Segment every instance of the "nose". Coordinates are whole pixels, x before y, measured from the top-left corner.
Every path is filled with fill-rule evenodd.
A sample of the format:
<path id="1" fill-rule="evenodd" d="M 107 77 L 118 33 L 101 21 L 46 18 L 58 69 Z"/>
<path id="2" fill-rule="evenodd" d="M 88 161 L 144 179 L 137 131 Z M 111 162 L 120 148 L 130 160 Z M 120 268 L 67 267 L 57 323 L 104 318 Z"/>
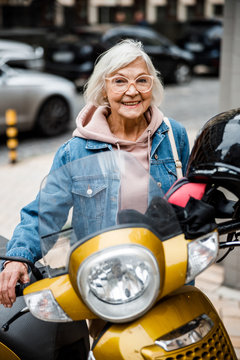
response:
<path id="1" fill-rule="evenodd" d="M 129 87 L 126 92 L 126 94 L 130 94 L 130 95 L 138 93 L 138 91 L 135 86 L 134 83 L 130 83 Z"/>

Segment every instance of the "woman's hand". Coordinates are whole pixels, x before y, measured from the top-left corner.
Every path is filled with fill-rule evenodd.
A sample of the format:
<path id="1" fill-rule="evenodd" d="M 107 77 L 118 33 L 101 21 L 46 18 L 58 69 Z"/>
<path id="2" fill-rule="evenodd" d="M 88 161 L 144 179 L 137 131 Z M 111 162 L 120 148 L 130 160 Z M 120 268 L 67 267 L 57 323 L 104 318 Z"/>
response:
<path id="1" fill-rule="evenodd" d="M 0 304 L 2 304 L 6 307 L 11 307 L 14 302 L 15 302 L 16 298 L 15 287 L 18 281 L 24 284 L 29 282 L 30 281 L 26 264 L 19 262 L 18 262 L 11 261 L 6 264 L 4 269 L 0 274 Z"/>

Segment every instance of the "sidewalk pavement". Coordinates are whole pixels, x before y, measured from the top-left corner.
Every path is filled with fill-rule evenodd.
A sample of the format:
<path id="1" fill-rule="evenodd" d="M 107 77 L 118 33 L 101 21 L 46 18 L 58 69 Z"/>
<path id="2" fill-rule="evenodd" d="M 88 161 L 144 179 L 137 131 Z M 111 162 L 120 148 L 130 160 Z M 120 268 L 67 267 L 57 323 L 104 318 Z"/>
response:
<path id="1" fill-rule="evenodd" d="M 54 154 L 50 153 L 25 159 L 13 165 L 9 164 L 0 165 L 0 177 L 1 181 L 0 194 L 0 234 L 6 238 L 10 238 L 15 227 L 19 221 L 19 212 L 22 207 L 34 199 L 39 189 L 41 181 L 48 172 L 52 162 Z M 240 291 L 226 287 L 223 283 L 224 275 L 224 267 L 215 264 L 196 278 L 196 286 L 202 290 L 210 299 L 216 308 L 226 327 L 237 353 L 238 359 L 240 360 Z"/>
<path id="2" fill-rule="evenodd" d="M 223 279 L 224 281 L 224 267 L 217 264 L 215 264 L 201 274 L 196 278 L 195 285 L 207 295 L 216 309 L 226 328 L 235 349 L 238 360 L 240 359 L 240 290 L 234 289 L 224 286 Z"/>

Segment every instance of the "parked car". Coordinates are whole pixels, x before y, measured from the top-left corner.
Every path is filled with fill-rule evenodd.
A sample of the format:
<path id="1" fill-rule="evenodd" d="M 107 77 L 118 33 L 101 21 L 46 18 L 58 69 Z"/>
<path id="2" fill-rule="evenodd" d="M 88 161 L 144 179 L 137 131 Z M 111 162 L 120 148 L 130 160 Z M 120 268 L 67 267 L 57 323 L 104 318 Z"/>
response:
<path id="1" fill-rule="evenodd" d="M 223 26 L 222 21 L 213 19 L 207 20 L 193 20 L 188 23 L 185 31 L 182 37 L 178 41 L 179 46 L 186 50 L 191 51 L 194 55 L 194 66 L 203 65 L 211 72 L 218 74 L 219 70 L 220 63 L 221 43 L 223 32 Z"/>
<path id="2" fill-rule="evenodd" d="M 78 84 L 82 85 L 92 72 L 97 57 L 104 51 L 123 39 L 130 38 L 138 40 L 142 42 L 145 50 L 152 59 L 155 66 L 161 73 L 164 82 L 175 82 L 179 84 L 185 83 L 190 81 L 192 72 L 193 56 L 190 52 L 181 49 L 169 40 L 152 29 L 134 25 L 132 26 L 116 26 L 102 32 L 97 31 L 95 36 L 92 32 L 90 37 L 85 37 L 84 33 L 59 39 L 56 43 L 49 45 L 45 50 L 45 70 L 59 74 L 71 79 L 77 80 Z"/>
<path id="3" fill-rule="evenodd" d="M 24 131 L 36 129 L 40 133 L 49 136 L 60 134 L 66 130 L 72 117 L 76 115 L 76 89 L 74 84 L 67 79 L 48 74 L 37 72 L 30 70 L 18 69 L 12 68 L 5 64 L 2 59 L 0 66 L 0 135 L 4 134 L 6 129 L 5 120 L 5 114 L 7 109 L 14 109 L 17 114 L 17 126 L 20 131 Z"/>
<path id="4" fill-rule="evenodd" d="M 71 80 L 75 80 L 78 79 L 78 85 L 80 86 L 84 84 L 92 72 L 96 59 L 105 49 L 101 43 L 102 29 L 93 30 L 92 28 L 86 29 L 77 28 L 76 33 L 72 33 L 56 37 L 55 41 L 52 41 L 47 44 L 44 49 L 45 53 L 45 66 L 44 70 L 47 72 L 59 75 L 67 78 Z"/>
<path id="5" fill-rule="evenodd" d="M 44 63 L 44 52 L 43 47 L 39 46 L 34 47 L 34 46 L 22 42 L 11 40 L 6 40 L 0 39 L 0 58 L 10 65 L 15 67 L 26 68 L 37 70 L 43 69 Z"/>

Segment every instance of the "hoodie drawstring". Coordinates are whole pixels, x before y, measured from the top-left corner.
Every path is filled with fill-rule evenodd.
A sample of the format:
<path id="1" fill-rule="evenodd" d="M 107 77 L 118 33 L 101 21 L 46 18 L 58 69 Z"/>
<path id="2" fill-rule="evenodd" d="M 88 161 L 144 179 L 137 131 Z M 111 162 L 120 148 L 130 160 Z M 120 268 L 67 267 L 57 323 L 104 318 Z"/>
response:
<path id="1" fill-rule="evenodd" d="M 147 132 L 147 134 L 148 148 L 147 159 L 150 165 L 151 148 L 151 132 L 150 128 Z"/>

